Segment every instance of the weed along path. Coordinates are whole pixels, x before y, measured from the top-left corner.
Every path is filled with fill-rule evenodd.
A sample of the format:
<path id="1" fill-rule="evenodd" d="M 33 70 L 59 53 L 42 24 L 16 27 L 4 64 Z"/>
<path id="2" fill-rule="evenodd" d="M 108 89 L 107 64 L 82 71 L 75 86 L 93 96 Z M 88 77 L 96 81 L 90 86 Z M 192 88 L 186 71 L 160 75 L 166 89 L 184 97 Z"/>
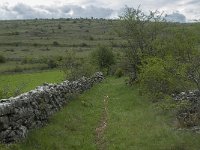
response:
<path id="1" fill-rule="evenodd" d="M 57 113 L 49 120 L 49 124 L 42 128 L 32 131 L 24 141 L 17 144 L 7 146 L 3 145 L 0 145 L 0 150 L 99 150 L 97 149 L 104 150 L 200 150 L 200 135 L 189 132 L 178 131 L 174 130 L 170 123 L 172 119 L 167 113 L 158 112 L 154 109 L 153 105 L 147 98 L 139 96 L 137 87 L 130 88 L 126 86 L 123 79 L 108 78 L 102 83 L 95 86 L 91 89 L 73 100 L 65 107 L 61 111 Z"/>

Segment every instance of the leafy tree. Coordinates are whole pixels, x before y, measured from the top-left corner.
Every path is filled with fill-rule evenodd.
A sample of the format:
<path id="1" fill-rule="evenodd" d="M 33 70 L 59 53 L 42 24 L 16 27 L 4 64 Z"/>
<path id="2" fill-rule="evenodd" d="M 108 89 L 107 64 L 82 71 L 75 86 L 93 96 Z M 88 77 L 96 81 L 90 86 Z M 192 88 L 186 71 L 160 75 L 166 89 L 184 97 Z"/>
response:
<path id="1" fill-rule="evenodd" d="M 107 69 L 106 70 L 106 71 L 108 75 L 110 70 L 111 64 L 112 66 L 115 62 L 114 55 L 111 49 L 105 46 L 102 46 L 102 45 L 98 47 L 92 54 L 92 60 L 100 69 L 101 70 Z"/>
<path id="2" fill-rule="evenodd" d="M 126 40 L 126 44 L 128 48 L 126 55 L 127 59 L 129 63 L 128 68 L 133 76 L 132 78 L 135 80 L 137 78 L 139 66 L 140 65 L 143 58 L 143 57 L 148 56 L 154 56 L 155 54 L 153 47 L 153 43 L 157 38 L 163 29 L 165 25 L 163 22 L 163 14 L 157 11 L 151 11 L 149 15 L 147 15 L 139 8 L 136 9 L 132 8 L 126 7 L 124 11 L 124 14 L 120 17 L 121 21 L 121 28 L 118 33 L 122 37 Z"/>

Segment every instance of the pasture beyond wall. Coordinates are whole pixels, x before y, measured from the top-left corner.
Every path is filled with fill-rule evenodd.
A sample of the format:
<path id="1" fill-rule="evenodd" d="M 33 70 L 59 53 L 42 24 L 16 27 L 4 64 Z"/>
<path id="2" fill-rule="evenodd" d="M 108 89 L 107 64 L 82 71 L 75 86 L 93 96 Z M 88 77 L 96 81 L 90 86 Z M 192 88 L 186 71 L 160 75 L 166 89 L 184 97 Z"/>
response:
<path id="1" fill-rule="evenodd" d="M 41 127 L 47 123 L 49 117 L 61 108 L 68 103 L 72 96 L 79 94 L 89 89 L 96 83 L 101 82 L 104 78 L 102 72 L 98 72 L 89 78 L 83 77 L 81 79 L 74 81 L 65 81 L 59 84 L 45 84 L 36 88 L 36 89 L 20 95 L 16 97 L 2 100 L 0 102 L 0 142 L 7 143 L 18 141 L 23 138 L 25 138 L 29 130 L 36 128 Z"/>

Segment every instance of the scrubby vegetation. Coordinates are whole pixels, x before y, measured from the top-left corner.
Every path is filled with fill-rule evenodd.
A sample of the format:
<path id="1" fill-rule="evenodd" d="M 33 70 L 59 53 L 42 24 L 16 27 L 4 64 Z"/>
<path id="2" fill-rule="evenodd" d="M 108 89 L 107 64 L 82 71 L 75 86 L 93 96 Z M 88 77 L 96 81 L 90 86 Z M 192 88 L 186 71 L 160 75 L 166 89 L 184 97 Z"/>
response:
<path id="1" fill-rule="evenodd" d="M 126 66 L 129 73 L 130 78 L 128 83 L 132 85 L 139 84 L 143 93 L 148 94 L 150 98 L 155 102 L 161 101 L 165 101 L 167 99 L 172 99 L 172 95 L 179 93 L 183 91 L 189 91 L 195 89 L 199 89 L 200 79 L 199 81 L 200 73 L 199 62 L 200 58 L 199 41 L 199 34 L 193 31 L 186 25 L 179 24 L 175 23 L 168 23 L 163 20 L 162 14 L 157 11 L 155 12 L 151 12 L 147 16 L 140 8 L 136 9 L 132 8 L 126 8 L 123 15 L 121 17 L 121 29 L 119 35 L 123 37 L 127 41 L 125 44 L 127 47 L 125 54 L 125 58 L 127 59 Z M 189 122 L 194 126 L 199 125 L 199 117 L 196 117 L 195 121 L 189 117 L 184 117 L 185 122 Z M 184 108 L 185 112 L 187 116 L 194 115 L 193 109 L 188 104 L 188 108 Z M 200 109 L 199 105 L 197 103 L 195 108 Z M 199 116 L 200 114 L 195 111 L 195 115 Z M 178 114 L 180 118 L 182 114 Z M 192 103 L 189 100 L 188 103 Z M 194 103 L 191 104 L 194 106 Z"/>

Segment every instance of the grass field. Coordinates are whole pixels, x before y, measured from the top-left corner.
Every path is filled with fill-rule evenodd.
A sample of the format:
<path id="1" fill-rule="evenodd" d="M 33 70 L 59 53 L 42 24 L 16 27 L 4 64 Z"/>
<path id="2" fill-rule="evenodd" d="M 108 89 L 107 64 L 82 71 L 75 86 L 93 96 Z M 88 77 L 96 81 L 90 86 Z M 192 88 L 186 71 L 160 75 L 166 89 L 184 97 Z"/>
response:
<path id="1" fill-rule="evenodd" d="M 2 64 L 0 67 L 0 73 L 6 71 L 7 71 L 3 65 L 8 66 L 11 61 L 15 63 L 18 62 L 22 62 L 25 58 L 36 60 L 40 59 L 66 55 L 66 51 L 71 50 L 76 51 L 79 55 L 83 57 L 88 55 L 91 50 L 95 49 L 98 44 L 102 44 L 110 46 L 114 46 L 116 50 L 122 40 L 118 37 L 114 31 L 115 27 L 117 26 L 116 21 L 101 20 L 81 19 L 74 20 L 72 19 L 50 19 L 48 20 L 32 20 L 0 21 L 0 55 L 4 56 L 9 60 L 8 63 Z M 32 69 L 30 66 L 35 65 L 28 62 L 30 70 Z M 9 66 L 8 70 L 11 70 Z M 17 66 L 13 64 L 12 66 Z"/>
<path id="2" fill-rule="evenodd" d="M 38 61 L 42 60 L 56 57 L 65 56 L 67 51 L 71 50 L 76 52 L 78 56 L 84 57 L 89 55 L 92 50 L 96 49 L 97 45 L 105 45 L 113 48 L 113 51 L 120 52 L 120 48 L 122 47 L 122 43 L 124 43 L 124 39 L 118 36 L 117 32 L 120 25 L 118 20 L 91 19 L 37 19 L 33 20 L 14 20 L 0 21 L 0 55 L 5 56 L 8 61 L 4 64 L 0 64 L 0 73 L 4 72 L 11 71 L 15 72 L 16 67 L 20 67 L 26 70 L 32 70 L 44 68 L 45 66 L 38 65 Z M 199 29 L 199 23 L 194 24 L 182 25 L 191 29 L 191 33 L 192 32 L 198 33 Z M 23 64 L 23 60 L 30 60 L 30 59 L 34 61 Z M 200 44 L 200 35 L 197 39 Z M 177 28 L 181 27 L 181 25 L 178 25 Z"/>
<path id="3" fill-rule="evenodd" d="M 18 144 L 8 146 L 8 147 L 1 145 L 1 150 L 56 150 L 54 149 L 64 150 L 68 149 L 73 150 L 91 150 L 95 149 L 122 150 L 126 149 L 131 150 L 200 150 L 200 135 L 189 132 L 179 131 L 173 129 L 174 125 L 169 113 L 160 113 L 156 112 L 151 102 L 147 98 L 139 96 L 137 88 L 133 88 L 127 87 L 124 83 L 124 78 L 120 79 L 108 78 L 101 84 L 97 85 L 89 91 L 71 101 L 69 104 L 51 118 L 49 124 L 43 128 L 32 131 L 26 140 Z M 100 136 L 97 137 L 97 130 L 102 121 L 107 121 L 106 122 L 106 127 L 102 129 Z M 102 115 L 104 115 L 105 101 L 104 102 L 106 96 L 107 101 L 106 105 L 107 111 L 106 117 L 102 120 Z"/>
<path id="4" fill-rule="evenodd" d="M 41 85 L 46 82 L 51 83 L 56 83 L 61 82 L 64 78 L 64 73 L 60 71 L 56 70 L 52 70 L 54 71 L 48 71 L 32 73 L 23 73 L 13 74 L 7 75 L 9 74 L 1 75 L 0 76 L 0 87 L 2 92 L 4 91 L 8 93 L 3 95 L 7 97 L 17 95 L 20 93 L 25 92 L 26 92 L 33 89 L 37 86 Z M 19 93 L 17 93 L 18 91 Z"/>

